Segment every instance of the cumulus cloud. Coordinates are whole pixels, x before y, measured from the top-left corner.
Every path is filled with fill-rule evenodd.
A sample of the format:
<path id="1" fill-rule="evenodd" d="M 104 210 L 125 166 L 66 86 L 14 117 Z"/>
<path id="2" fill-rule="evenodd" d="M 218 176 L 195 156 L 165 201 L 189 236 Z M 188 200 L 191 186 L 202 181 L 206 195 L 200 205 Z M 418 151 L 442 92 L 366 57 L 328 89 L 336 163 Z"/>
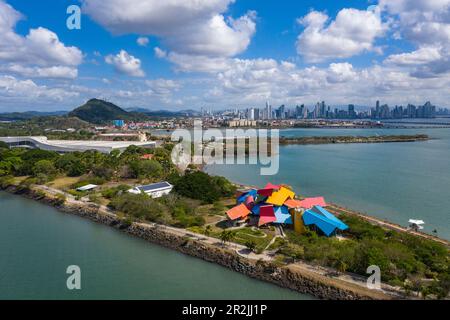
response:
<path id="1" fill-rule="evenodd" d="M 412 52 L 399 54 L 395 54 L 391 55 L 384 61 L 388 64 L 400 66 L 414 66 L 429 63 L 441 59 L 442 56 L 439 48 L 431 47 L 424 47 Z"/>
<path id="2" fill-rule="evenodd" d="M 297 21 L 306 28 L 298 37 L 297 42 L 297 52 L 304 57 L 307 62 L 320 62 L 336 58 L 347 58 L 361 53 L 367 51 L 380 50 L 374 46 L 375 39 L 383 35 L 386 28 L 381 19 L 379 9 L 364 10 L 350 9 L 342 9 L 337 15 L 335 20 L 328 23 L 330 19 L 325 13 L 321 12 L 313 11 Z"/>
<path id="3" fill-rule="evenodd" d="M 420 78 L 424 78 L 439 77 L 450 71 L 450 0 L 380 0 L 380 6 L 384 12 L 392 16 L 395 22 L 395 34 L 401 35 L 402 38 L 411 42 L 418 48 L 413 51 L 389 56 L 384 63 L 391 65 L 395 65 L 404 67 L 409 66 L 411 75 Z"/>
<path id="4" fill-rule="evenodd" d="M 146 80 L 147 85 L 153 92 L 157 94 L 164 95 L 170 94 L 175 91 L 177 91 L 181 88 L 181 84 L 177 81 L 170 79 L 165 79 L 159 78 L 161 79 L 150 80 Z"/>
<path id="5" fill-rule="evenodd" d="M 144 71 L 141 68 L 141 60 L 127 53 L 125 50 L 121 50 L 118 54 L 114 55 L 109 55 L 105 57 L 105 62 L 114 66 L 115 70 L 120 73 L 125 74 L 129 76 L 136 77 L 144 77 L 145 75 Z"/>
<path id="6" fill-rule="evenodd" d="M 0 66 L 0 72 L 12 73 L 26 77 L 42 78 L 65 79 L 74 79 L 78 76 L 78 72 L 77 68 L 75 68 L 64 66 L 38 67 L 29 67 L 18 64 L 7 64 L 9 65 Z"/>
<path id="7" fill-rule="evenodd" d="M 3 65 L 3 69 L 10 69 L 14 72 L 32 77 L 44 77 L 48 76 L 54 78 L 72 78 L 77 76 L 77 71 L 75 67 L 81 64 L 83 57 L 82 53 L 77 47 L 67 46 L 61 42 L 55 33 L 45 28 L 41 27 L 34 29 L 30 29 L 28 34 L 25 37 L 16 33 L 14 29 L 18 21 L 23 19 L 23 15 L 2 0 L 0 0 L 0 61 Z M 34 69 L 37 73 L 32 73 Z"/>
<path id="8" fill-rule="evenodd" d="M 39 85 L 30 79 L 24 80 L 20 80 L 12 76 L 0 76 L 0 101 L 5 102 L 6 100 L 23 101 L 33 101 L 33 99 L 37 99 L 41 100 L 44 99 L 52 101 L 62 101 L 65 99 L 78 96 L 78 93 L 73 91 L 67 90 L 60 88 L 50 88 L 46 86 Z"/>
<path id="9" fill-rule="evenodd" d="M 83 11 L 90 15 L 93 19 L 113 33 L 118 34 L 138 33 L 144 35 L 154 35 L 160 37 L 162 42 L 174 56 L 174 63 L 178 61 L 180 56 L 187 57 L 203 56 L 211 58 L 232 57 L 246 50 L 256 29 L 256 12 L 250 11 L 237 19 L 223 15 L 234 0 L 172 0 L 168 1 L 152 0 L 143 1 L 137 0 L 113 0 L 109 1 L 97 0 L 83 0 Z M 161 58 L 169 53 L 159 48 L 154 51 Z"/>

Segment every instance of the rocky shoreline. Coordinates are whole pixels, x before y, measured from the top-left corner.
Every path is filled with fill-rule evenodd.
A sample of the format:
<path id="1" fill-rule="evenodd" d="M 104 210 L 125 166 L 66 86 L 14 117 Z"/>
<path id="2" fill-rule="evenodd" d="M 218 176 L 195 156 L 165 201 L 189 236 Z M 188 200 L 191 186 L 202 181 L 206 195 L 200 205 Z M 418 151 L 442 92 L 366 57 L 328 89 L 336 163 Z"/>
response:
<path id="1" fill-rule="evenodd" d="M 321 299 L 346 300 L 390 299 L 397 298 L 379 291 L 366 289 L 358 285 L 308 272 L 292 268 L 288 266 L 279 266 L 269 261 L 247 259 L 234 251 L 221 246 L 208 244 L 194 237 L 183 236 L 172 232 L 164 226 L 153 224 L 132 223 L 131 225 L 119 219 L 116 215 L 105 212 L 97 205 L 85 203 L 74 203 L 67 201 L 63 204 L 57 197 L 49 196 L 41 191 L 30 188 L 23 189 L 16 186 L 10 186 L 3 190 L 26 197 L 54 207 L 63 212 L 86 218 L 92 221 L 113 227 L 121 231 L 148 241 L 209 262 L 215 263 L 245 275 L 305 294 L 309 294 Z"/>

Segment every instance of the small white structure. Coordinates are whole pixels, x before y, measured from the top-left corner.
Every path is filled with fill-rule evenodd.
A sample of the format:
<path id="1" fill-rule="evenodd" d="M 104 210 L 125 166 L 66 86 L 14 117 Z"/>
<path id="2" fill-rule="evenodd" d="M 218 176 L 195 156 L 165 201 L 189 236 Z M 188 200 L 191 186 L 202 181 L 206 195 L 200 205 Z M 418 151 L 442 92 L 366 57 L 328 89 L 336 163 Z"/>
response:
<path id="1" fill-rule="evenodd" d="M 423 225 L 426 223 L 422 220 L 409 219 L 411 220 L 407 221 L 410 223 L 409 228 L 416 231 L 421 230 L 423 230 L 424 229 Z"/>
<path id="2" fill-rule="evenodd" d="M 89 191 L 94 189 L 98 187 L 97 185 L 91 184 L 87 184 L 87 185 L 80 187 L 75 190 L 80 191 Z"/>
<path id="3" fill-rule="evenodd" d="M 132 189 L 128 190 L 129 193 L 138 194 L 144 193 L 152 197 L 153 198 L 158 198 L 168 194 L 172 191 L 173 187 L 174 186 L 164 180 L 163 182 L 160 182 L 148 185 L 140 186 L 138 186 Z"/>

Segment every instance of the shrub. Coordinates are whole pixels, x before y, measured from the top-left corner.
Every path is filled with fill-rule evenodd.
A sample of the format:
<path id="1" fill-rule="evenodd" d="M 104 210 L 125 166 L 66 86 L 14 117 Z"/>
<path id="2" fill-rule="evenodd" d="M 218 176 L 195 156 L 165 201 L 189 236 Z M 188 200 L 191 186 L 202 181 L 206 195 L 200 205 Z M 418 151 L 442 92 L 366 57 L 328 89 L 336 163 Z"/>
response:
<path id="1" fill-rule="evenodd" d="M 170 217 L 167 208 L 160 203 L 155 200 L 144 194 L 138 194 L 138 195 L 127 193 L 125 193 L 115 198 L 110 202 L 109 206 L 114 209 L 123 212 L 128 215 L 141 219 L 166 224 L 170 222 Z"/>
<path id="2" fill-rule="evenodd" d="M 175 190 L 180 194 L 187 197 L 200 200 L 206 203 L 213 203 L 224 196 L 229 196 L 232 189 L 229 182 L 224 178 L 213 177 L 203 172 L 197 171 L 195 172 L 189 172 L 180 177 L 173 176 L 171 177 L 175 187 Z"/>
<path id="3" fill-rule="evenodd" d="M 0 178 L 0 188 L 5 189 L 9 186 L 12 185 L 13 185 L 14 179 L 12 176 L 3 176 L 1 177 Z"/>
<path id="4" fill-rule="evenodd" d="M 111 199 L 131 189 L 131 187 L 127 185 L 119 185 L 119 186 L 102 190 L 102 196 L 108 199 Z"/>

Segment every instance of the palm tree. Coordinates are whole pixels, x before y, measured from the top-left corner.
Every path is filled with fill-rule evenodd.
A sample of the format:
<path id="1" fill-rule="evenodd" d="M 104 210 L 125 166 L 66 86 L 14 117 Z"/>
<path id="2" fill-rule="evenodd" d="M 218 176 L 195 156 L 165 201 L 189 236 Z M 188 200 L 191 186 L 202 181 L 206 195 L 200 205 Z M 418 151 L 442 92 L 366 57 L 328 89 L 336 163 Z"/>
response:
<path id="1" fill-rule="evenodd" d="M 209 236 L 211 233 L 212 229 L 211 225 L 208 225 L 204 230 L 204 234 L 207 236 Z"/>
<path id="2" fill-rule="evenodd" d="M 246 242 L 245 245 L 249 251 L 250 250 L 252 252 L 254 252 L 256 248 L 256 243 L 252 240 L 250 240 Z"/>
<path id="3" fill-rule="evenodd" d="M 232 232 L 227 230 L 223 230 L 220 234 L 220 238 L 223 244 L 224 244 L 229 241 L 233 238 L 233 234 Z"/>

